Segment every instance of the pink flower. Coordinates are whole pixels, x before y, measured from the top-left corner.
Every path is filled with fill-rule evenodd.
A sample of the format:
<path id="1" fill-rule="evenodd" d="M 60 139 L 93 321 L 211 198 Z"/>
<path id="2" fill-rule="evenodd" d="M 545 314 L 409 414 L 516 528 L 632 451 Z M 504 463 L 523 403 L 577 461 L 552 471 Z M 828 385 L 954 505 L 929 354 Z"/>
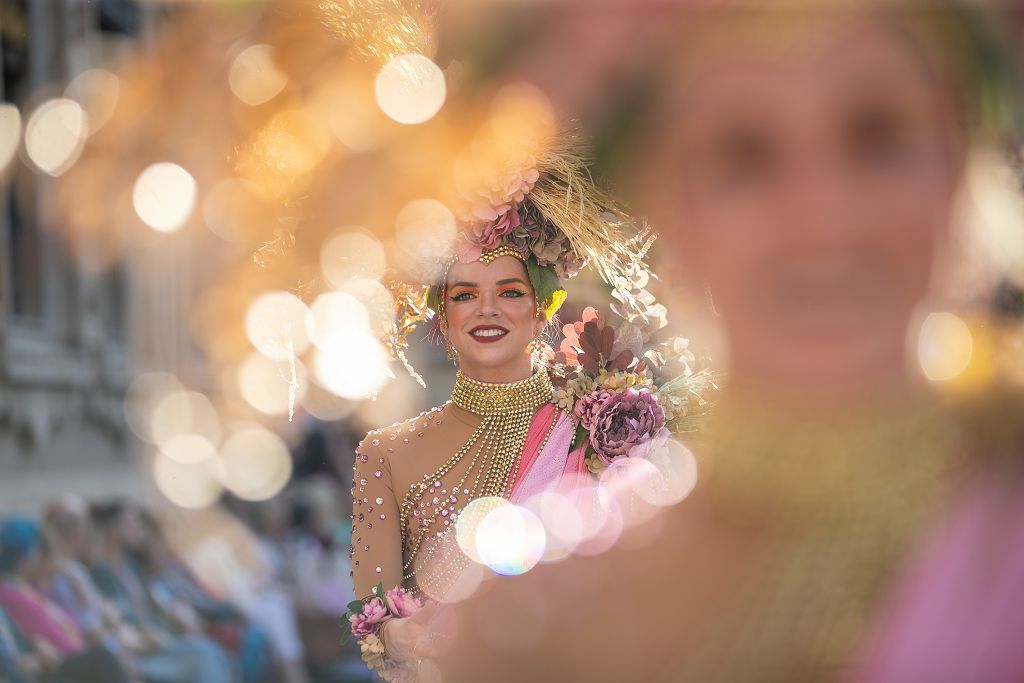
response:
<path id="1" fill-rule="evenodd" d="M 467 263 L 476 261 L 484 250 L 492 250 L 500 246 L 503 237 L 522 224 L 518 209 L 518 205 L 514 203 L 500 206 L 491 213 L 480 211 L 486 215 L 494 215 L 485 222 L 475 222 L 460 241 L 461 245 L 458 252 L 462 262 Z"/>
<path id="2" fill-rule="evenodd" d="M 604 401 L 593 417 L 593 427 L 590 434 L 590 441 L 599 459 L 606 464 L 610 464 L 615 459 L 629 456 L 635 447 L 645 444 L 661 434 L 665 426 L 665 412 L 655 396 L 646 389 L 638 391 L 630 388 L 619 393 L 615 393 Z"/>
<path id="3" fill-rule="evenodd" d="M 351 616 L 349 620 L 353 635 L 357 638 L 361 638 L 371 634 L 376 633 L 381 623 L 390 619 L 387 608 L 382 599 L 377 596 L 364 603 L 361 613 Z"/>
<path id="4" fill-rule="evenodd" d="M 421 605 L 417 598 L 402 588 L 395 588 L 386 592 L 385 596 L 390 607 L 392 615 L 400 618 L 411 617 L 420 609 Z"/>
<path id="5" fill-rule="evenodd" d="M 511 202 L 518 203 L 523 201 L 525 197 L 533 188 L 539 177 L 539 173 L 536 167 L 536 159 L 530 154 L 522 152 L 516 158 L 507 160 L 503 168 L 499 171 L 500 175 L 487 191 L 482 192 L 494 206 Z"/>
<path id="6" fill-rule="evenodd" d="M 574 408 L 574 414 L 584 428 L 588 430 L 592 430 L 594 426 L 596 415 L 606 401 L 616 392 L 605 390 L 597 390 L 585 396 L 578 400 Z"/>

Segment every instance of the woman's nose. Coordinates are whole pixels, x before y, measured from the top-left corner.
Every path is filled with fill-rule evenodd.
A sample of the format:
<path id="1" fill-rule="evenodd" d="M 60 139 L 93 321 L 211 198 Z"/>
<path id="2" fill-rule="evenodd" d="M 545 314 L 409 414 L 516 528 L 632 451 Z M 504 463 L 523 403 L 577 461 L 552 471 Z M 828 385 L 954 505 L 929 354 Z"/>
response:
<path id="1" fill-rule="evenodd" d="M 494 294 L 486 293 L 480 297 L 479 302 L 478 315 L 485 316 L 492 316 L 498 313 L 496 298 Z"/>

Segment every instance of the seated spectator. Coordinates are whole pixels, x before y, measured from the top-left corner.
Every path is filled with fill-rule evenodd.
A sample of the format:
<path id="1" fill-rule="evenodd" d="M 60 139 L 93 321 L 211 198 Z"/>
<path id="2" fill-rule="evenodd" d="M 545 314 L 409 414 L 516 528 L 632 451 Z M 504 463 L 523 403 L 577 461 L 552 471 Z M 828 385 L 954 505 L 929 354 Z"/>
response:
<path id="1" fill-rule="evenodd" d="M 112 501 L 92 508 L 91 517 L 98 533 L 97 554 L 91 566 L 92 579 L 102 594 L 116 606 L 122 618 L 139 632 L 147 656 L 138 658 L 139 669 L 145 679 L 160 683 L 227 683 L 233 680 L 232 665 L 225 652 L 212 640 L 201 631 L 198 624 L 188 624 L 187 620 L 163 614 L 148 592 L 135 563 L 129 555 L 129 548 L 143 544 L 145 533 L 137 508 L 123 501 Z"/>
<path id="2" fill-rule="evenodd" d="M 21 662 L 22 657 L 21 653 L 22 647 L 15 632 L 15 628 L 4 610 L 0 607 L 0 681 L 7 683 L 29 683 L 25 675 L 24 667 Z"/>
<path id="3" fill-rule="evenodd" d="M 213 596 L 201 585 L 168 545 L 160 527 L 153 516 L 139 510 L 141 520 L 146 530 L 146 543 L 132 545 L 128 550 L 139 571 L 150 598 L 167 620 L 178 625 L 180 630 L 190 632 L 204 632 L 237 657 L 246 683 L 261 683 L 269 679 L 273 663 L 267 636 L 262 630 L 250 624 L 234 606 Z"/>
<path id="4" fill-rule="evenodd" d="M 128 675 L 116 658 L 103 647 L 89 647 L 74 621 L 57 605 L 32 585 L 50 570 L 43 561 L 43 540 L 39 525 L 31 519 L 17 517 L 6 520 L 0 527 L 0 606 L 6 614 L 0 633 L 4 655 L 0 665 L 10 669 L 13 679 L 23 678 L 72 683 L 95 683 L 99 681 L 114 683 L 128 683 Z"/>
<path id="5" fill-rule="evenodd" d="M 294 601 L 278 571 L 285 558 L 277 552 L 276 543 L 258 536 L 232 516 L 218 513 L 211 513 L 210 520 L 215 520 L 215 529 L 194 542 L 189 555 L 197 570 L 205 580 L 231 599 L 251 621 L 268 634 L 273 652 L 280 665 L 282 683 L 308 683 L 308 675 L 305 668 L 305 649 L 299 630 Z"/>

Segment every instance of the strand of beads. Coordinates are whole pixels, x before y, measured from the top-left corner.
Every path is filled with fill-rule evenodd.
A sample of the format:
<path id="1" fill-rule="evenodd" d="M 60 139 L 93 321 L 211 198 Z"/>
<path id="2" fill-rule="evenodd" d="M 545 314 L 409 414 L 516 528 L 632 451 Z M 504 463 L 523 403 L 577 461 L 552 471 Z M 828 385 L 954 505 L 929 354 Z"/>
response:
<path id="1" fill-rule="evenodd" d="M 428 562 L 434 569 L 430 577 L 422 576 L 416 579 L 417 584 L 421 578 L 435 585 L 439 579 L 454 579 L 465 565 L 465 558 L 454 543 L 445 543 L 458 516 L 469 502 L 480 497 L 508 495 L 522 457 L 522 451 L 535 409 L 551 401 L 552 387 L 547 372 L 539 371 L 526 380 L 510 384 L 490 384 L 469 379 L 459 371 L 452 397 L 452 403 L 483 418 L 464 446 L 435 471 L 424 476 L 404 496 L 400 510 L 400 526 L 407 555 L 403 567 L 403 578 L 406 585 L 412 585 L 413 579 Z M 439 496 L 442 479 L 468 457 L 471 461 L 448 497 L 442 503 Z M 428 496 L 439 506 L 423 516 L 410 532 L 413 538 L 406 538 L 408 520 L 419 515 L 419 510 L 428 504 Z M 435 538 L 425 551 L 426 557 L 420 564 L 416 562 L 426 541 L 432 534 Z M 465 496 L 460 510 L 454 509 L 457 492 Z M 444 512 L 444 529 L 436 524 Z M 438 531 L 430 534 L 435 525 Z"/>

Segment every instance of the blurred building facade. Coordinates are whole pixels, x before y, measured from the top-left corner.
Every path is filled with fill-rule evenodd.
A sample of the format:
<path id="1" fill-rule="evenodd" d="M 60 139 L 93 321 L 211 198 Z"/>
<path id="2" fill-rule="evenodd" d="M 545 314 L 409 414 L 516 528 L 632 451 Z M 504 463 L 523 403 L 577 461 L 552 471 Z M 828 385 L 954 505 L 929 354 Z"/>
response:
<path id="1" fill-rule="evenodd" d="M 93 495 L 127 491 L 138 483 L 135 446 L 123 416 L 123 394 L 132 374 L 132 352 L 129 332 L 135 299 L 130 279 L 123 265 L 97 274 L 82 266 L 61 241 L 52 211 L 54 180 L 34 170 L 24 159 L 14 159 L 0 180 L 0 510 L 29 509 L 59 489 Z M 60 96 L 70 79 L 84 71 L 110 62 L 118 53 L 147 38 L 155 18 L 153 10 L 129 0 L 0 0 L 0 33 L 2 72 L 1 99 L 18 106 L 24 122 L 42 101 Z"/>

